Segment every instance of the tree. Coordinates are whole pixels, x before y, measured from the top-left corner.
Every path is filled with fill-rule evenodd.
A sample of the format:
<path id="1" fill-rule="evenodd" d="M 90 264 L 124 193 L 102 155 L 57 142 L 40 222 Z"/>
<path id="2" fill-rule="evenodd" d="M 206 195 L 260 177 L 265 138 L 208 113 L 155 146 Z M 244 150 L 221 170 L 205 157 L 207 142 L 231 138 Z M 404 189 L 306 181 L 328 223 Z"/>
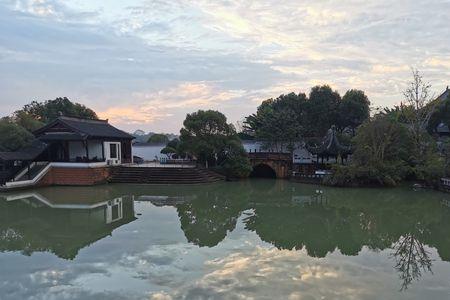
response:
<path id="1" fill-rule="evenodd" d="M 409 135 L 405 126 L 379 113 L 373 119 L 367 121 L 358 128 L 356 135 L 353 140 L 354 146 L 354 151 L 352 157 L 352 163 L 348 166 L 335 166 L 333 175 L 326 179 L 326 183 L 339 186 L 356 185 L 383 185 L 392 186 L 396 185 L 406 177 L 411 171 L 409 164 L 410 160 L 409 151 L 411 147 L 411 140 Z"/>
<path id="2" fill-rule="evenodd" d="M 18 125 L 24 128 L 30 132 L 32 132 L 40 128 L 45 125 L 44 123 L 36 119 L 31 115 L 23 111 L 17 111 L 13 116 L 13 121 Z"/>
<path id="3" fill-rule="evenodd" d="M 180 140 L 176 138 L 172 140 L 167 143 L 167 147 L 170 147 L 174 149 L 178 149 L 180 145 Z"/>
<path id="4" fill-rule="evenodd" d="M 168 137 L 164 134 L 154 134 L 148 139 L 148 143 L 152 143 L 167 144 L 169 141 Z"/>
<path id="5" fill-rule="evenodd" d="M 248 169 L 250 168 L 250 164 L 241 142 L 232 124 L 228 124 L 225 115 L 217 111 L 210 110 L 206 111 L 200 110 L 192 114 L 188 114 L 183 124 L 184 126 L 181 130 L 179 149 L 197 157 L 198 161 L 206 165 L 218 166 L 224 169 L 226 173 L 229 177 L 245 177 L 249 175 Z"/>
<path id="6" fill-rule="evenodd" d="M 309 126 L 308 128 L 308 135 L 313 136 L 322 136 L 326 134 L 327 130 L 331 128 L 332 125 L 338 124 L 339 118 L 339 109 L 341 98 L 338 92 L 332 90 L 330 86 L 326 85 L 321 86 L 314 86 L 311 90 L 307 104 L 307 117 Z"/>
<path id="7" fill-rule="evenodd" d="M 225 173 L 228 178 L 245 178 L 249 176 L 252 170 L 252 166 L 245 150 L 242 145 L 240 141 L 233 139 L 226 146 L 222 153 L 222 157 L 219 158 L 219 165 L 223 168 Z"/>
<path id="8" fill-rule="evenodd" d="M 167 146 L 162 149 L 161 149 L 160 153 L 163 154 L 164 154 L 169 158 L 174 154 L 178 153 L 176 149 L 169 146 Z"/>
<path id="9" fill-rule="evenodd" d="M 287 95 L 282 95 L 275 99 L 269 99 L 263 102 L 257 109 L 257 113 L 249 116 L 245 119 L 244 124 L 246 130 L 253 133 L 254 136 L 265 143 L 265 147 L 280 152 L 287 150 L 292 151 L 294 150 L 295 143 L 301 141 L 304 127 L 304 119 L 306 100 L 306 95 L 292 93 Z"/>
<path id="10" fill-rule="evenodd" d="M 337 125 L 342 129 L 346 127 L 350 127 L 354 132 L 356 128 L 369 118 L 370 110 L 370 102 L 367 97 L 363 91 L 353 89 L 346 92 L 341 101 L 339 107 L 339 121 Z"/>
<path id="11" fill-rule="evenodd" d="M 10 118 L 2 118 L 0 121 L 0 151 L 15 151 L 23 147 L 30 145 L 34 138 L 32 134 L 25 129 L 19 125 L 14 123 Z"/>
<path id="12" fill-rule="evenodd" d="M 390 163 L 394 161 L 401 160 L 407 161 L 408 157 L 408 138 L 405 127 L 398 123 L 382 116 L 375 116 L 373 119 L 365 123 L 358 129 L 357 134 L 353 140 L 355 147 L 353 155 L 353 161 L 362 164 L 373 165 Z"/>
<path id="13" fill-rule="evenodd" d="M 408 87 L 403 92 L 407 108 L 410 112 L 405 114 L 408 124 L 408 128 L 414 143 L 415 156 L 417 160 L 421 159 L 426 151 L 429 144 L 427 140 L 424 136 L 427 135 L 426 129 L 431 116 L 434 111 L 435 104 L 431 102 L 430 90 L 431 86 L 429 83 L 424 82 L 423 78 L 419 71 L 415 69 L 412 69 L 413 79 L 408 83 Z"/>
<path id="14" fill-rule="evenodd" d="M 26 105 L 20 110 L 14 113 L 17 116 L 22 116 L 25 114 L 31 116 L 33 119 L 46 124 L 56 119 L 61 115 L 71 117 L 75 117 L 91 119 L 98 119 L 96 113 L 92 110 L 81 104 L 71 102 L 68 98 L 65 97 L 61 98 L 57 98 L 53 100 L 48 100 L 41 102 L 34 101 Z"/>
<path id="15" fill-rule="evenodd" d="M 237 135 L 233 125 L 232 124 L 228 124 L 225 115 L 217 111 L 209 110 L 206 111 L 201 110 L 187 115 L 183 123 L 184 127 L 180 131 L 180 142 L 182 143 L 182 147 L 189 153 L 195 155 L 199 161 L 207 165 L 209 164 L 216 165 L 217 157 L 231 139 L 237 139 Z"/>

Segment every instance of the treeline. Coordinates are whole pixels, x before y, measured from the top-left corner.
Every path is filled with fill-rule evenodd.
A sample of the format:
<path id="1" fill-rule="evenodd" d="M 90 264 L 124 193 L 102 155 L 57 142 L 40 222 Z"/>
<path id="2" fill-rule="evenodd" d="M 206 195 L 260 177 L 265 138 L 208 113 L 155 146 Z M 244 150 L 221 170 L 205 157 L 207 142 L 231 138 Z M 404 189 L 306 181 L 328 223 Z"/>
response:
<path id="1" fill-rule="evenodd" d="M 412 180 L 419 181 L 432 186 L 437 186 L 441 177 L 449 175 L 450 145 L 447 139 L 438 138 L 436 128 L 439 123 L 444 122 L 448 125 L 450 120 L 449 105 L 450 99 L 440 101 L 432 98 L 430 91 L 431 85 L 425 82 L 423 78 L 417 70 L 413 70 L 413 77 L 404 92 L 404 98 L 402 104 L 391 109 L 386 108 L 376 113 L 358 128 L 352 142 L 354 150 L 350 166 L 334 166 L 334 174 L 325 180 L 327 184 L 342 186 L 376 185 L 395 186 L 405 180 Z"/>
<path id="2" fill-rule="evenodd" d="M 0 151 L 15 151 L 30 144 L 34 138 L 32 132 L 56 119 L 59 115 L 92 119 L 99 119 L 93 110 L 88 108 L 81 104 L 71 102 L 67 97 L 53 99 L 40 102 L 34 101 L 26 105 L 21 109 L 15 112 L 11 116 L 0 118 Z"/>
<path id="3" fill-rule="evenodd" d="M 293 150 L 295 145 L 308 137 L 323 136 L 332 125 L 336 125 L 340 131 L 347 130 L 352 132 L 369 117 L 369 110 L 370 102 L 362 90 L 350 90 L 342 97 L 328 85 L 313 87 L 309 95 L 292 93 L 263 101 L 256 113 L 249 116 L 245 119 L 243 132 L 238 133 L 233 125 L 228 123 L 225 115 L 217 111 L 203 110 L 187 115 L 180 133 L 180 141 L 171 141 L 161 152 L 165 154 L 182 156 L 187 154 L 195 157 L 197 161 L 205 166 L 214 168 L 230 177 L 247 177 L 252 169 L 246 153 L 242 145 L 240 137 L 255 138 L 264 142 L 266 147 L 278 150 L 285 149 Z"/>
<path id="4" fill-rule="evenodd" d="M 201 110 L 187 115 L 180 133 L 180 138 L 169 142 L 166 135 L 154 135 L 152 140 L 168 144 L 162 153 L 194 157 L 206 167 L 213 167 L 230 177 L 247 177 L 252 169 L 249 161 L 241 142 L 242 137 L 258 139 L 263 142 L 265 147 L 279 151 L 288 150 L 292 151 L 299 144 L 321 139 L 332 126 L 336 128 L 341 138 L 351 145 L 353 152 L 351 163 L 345 166 L 339 165 L 333 166 L 334 174 L 326 178 L 326 184 L 341 186 L 380 185 L 394 186 L 407 179 L 423 181 L 428 184 L 436 184 L 440 177 L 450 174 L 449 168 L 450 156 L 450 143 L 436 140 L 433 136 L 436 132 L 436 126 L 442 122 L 450 123 L 450 100 L 440 101 L 434 100 L 430 95 L 430 85 L 424 81 L 418 71 L 414 70 L 412 79 L 404 93 L 402 105 L 377 111 L 370 116 L 370 101 L 363 91 L 354 89 L 349 90 L 342 96 L 327 85 L 313 87 L 308 94 L 302 93 L 291 93 L 263 101 L 255 113 L 244 119 L 241 132 L 228 122 L 226 116 L 215 110 Z M 78 103 L 72 103 L 67 97 L 41 102 L 32 102 L 10 116 L 0 120 L 0 151 L 13 151 L 29 143 L 34 138 L 30 132 L 54 120 L 61 114 L 68 116 L 97 119 L 94 111 Z"/>
<path id="5" fill-rule="evenodd" d="M 329 85 L 314 86 L 309 93 L 309 97 L 302 93 L 297 94 L 293 93 L 282 95 L 277 98 L 263 101 L 261 105 L 257 108 L 257 112 L 245 118 L 243 125 L 244 133 L 257 139 L 264 142 L 266 147 L 280 151 L 283 149 L 293 150 L 296 144 L 310 137 L 323 137 L 330 128 L 334 125 L 341 133 L 344 129 L 353 133 L 357 127 L 369 118 L 370 110 L 370 103 L 367 97 L 363 91 L 353 89 L 346 92 L 342 98 L 337 91 L 333 91 Z"/>

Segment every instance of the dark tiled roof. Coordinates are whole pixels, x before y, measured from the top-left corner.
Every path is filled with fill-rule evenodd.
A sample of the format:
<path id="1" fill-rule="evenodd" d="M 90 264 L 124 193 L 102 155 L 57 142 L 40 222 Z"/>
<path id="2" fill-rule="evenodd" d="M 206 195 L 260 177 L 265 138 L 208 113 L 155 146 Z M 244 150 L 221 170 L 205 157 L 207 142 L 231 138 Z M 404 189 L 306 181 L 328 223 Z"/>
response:
<path id="1" fill-rule="evenodd" d="M 84 119 L 61 116 L 56 120 L 50 124 L 34 132 L 38 135 L 45 133 L 47 129 L 53 126 L 58 123 L 62 124 L 79 134 L 86 137 L 95 138 L 110 138 L 129 139 L 133 139 L 133 136 L 121 130 L 120 130 L 109 124 L 107 120 L 98 120 Z"/>
<path id="2" fill-rule="evenodd" d="M 327 156 L 331 156 L 346 155 L 351 153 L 351 148 L 343 145 L 339 142 L 334 125 L 328 131 L 326 135 L 323 139 L 321 144 L 316 147 L 309 147 L 308 150 L 314 154 Z"/>
<path id="3" fill-rule="evenodd" d="M 437 100 L 442 101 L 446 100 L 450 95 L 450 90 L 448 86 L 445 91 L 438 97 L 437 96 Z"/>
<path id="4" fill-rule="evenodd" d="M 49 141 L 75 141 L 84 140 L 85 136 L 77 133 L 46 133 L 46 134 L 39 136 L 38 139 L 44 142 Z"/>
<path id="5" fill-rule="evenodd" d="M 25 160 L 33 160 L 43 153 L 43 151 L 47 148 L 46 144 L 36 140 L 30 146 L 22 148 L 17 151 L 11 152 L 0 152 L 0 159 L 4 161 Z"/>

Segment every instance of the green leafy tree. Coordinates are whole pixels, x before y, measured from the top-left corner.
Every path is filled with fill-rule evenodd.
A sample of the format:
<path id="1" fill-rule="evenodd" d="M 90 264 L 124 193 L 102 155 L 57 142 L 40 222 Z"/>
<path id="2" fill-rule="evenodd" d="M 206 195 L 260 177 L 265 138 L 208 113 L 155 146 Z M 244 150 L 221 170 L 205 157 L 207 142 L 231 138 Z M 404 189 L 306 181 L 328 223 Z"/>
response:
<path id="1" fill-rule="evenodd" d="M 167 143 L 167 147 L 170 147 L 174 149 L 178 149 L 180 145 L 180 140 L 176 138 L 172 140 Z"/>
<path id="2" fill-rule="evenodd" d="M 30 132 L 32 132 L 40 128 L 45 125 L 44 123 L 36 119 L 31 115 L 23 111 L 17 111 L 13 116 L 12 120 L 18 125 L 24 128 Z"/>
<path id="3" fill-rule="evenodd" d="M 226 147 L 222 153 L 222 157 L 220 163 L 220 165 L 223 169 L 227 177 L 236 178 L 245 178 L 249 176 L 252 171 L 252 167 L 246 152 L 242 145 L 240 141 L 233 139 L 228 143 Z"/>
<path id="4" fill-rule="evenodd" d="M 407 130 L 403 125 L 383 115 L 377 115 L 373 119 L 366 122 L 358 128 L 356 136 L 353 140 L 354 144 L 354 152 L 352 156 L 352 163 L 348 166 L 335 166 L 333 175 L 326 179 L 326 183 L 339 186 L 356 185 L 384 185 L 391 186 L 396 185 L 404 179 L 411 171 L 409 164 L 410 157 L 409 152 L 412 142 Z"/>
<path id="5" fill-rule="evenodd" d="M 355 90 L 353 89 L 346 92 L 341 101 L 339 107 L 339 120 L 338 124 L 341 129 L 346 127 L 350 127 L 354 132 L 356 128 L 369 118 L 370 110 L 370 102 L 364 92 L 360 90 Z"/>
<path id="6" fill-rule="evenodd" d="M 56 119 L 61 115 L 72 117 L 75 117 L 91 119 L 98 119 L 96 113 L 92 110 L 81 104 L 71 102 L 68 98 L 65 97 L 61 98 L 57 98 L 53 100 L 48 100 L 41 102 L 34 101 L 26 105 L 20 110 L 15 113 L 16 116 L 23 116 L 24 113 L 32 117 L 33 119 L 46 124 Z"/>
<path id="7" fill-rule="evenodd" d="M 168 137 L 164 134 L 154 134 L 148 139 L 148 143 L 152 143 L 167 144 L 169 141 Z"/>
<path id="8" fill-rule="evenodd" d="M 34 138 L 32 134 L 25 129 L 19 125 L 15 123 L 9 118 L 0 119 L 0 151 L 15 151 L 23 147 L 30 145 Z"/>
<path id="9" fill-rule="evenodd" d="M 265 143 L 266 148 L 274 149 L 279 152 L 286 150 L 293 151 L 295 143 L 301 141 L 304 127 L 304 119 L 306 100 L 306 95 L 293 93 L 286 95 L 282 95 L 275 99 L 269 99 L 263 102 L 258 108 L 256 114 L 249 115 L 244 122 L 245 129 L 253 133 L 254 136 Z"/>
<path id="10" fill-rule="evenodd" d="M 233 125 L 227 123 L 226 116 L 217 111 L 209 110 L 206 111 L 201 110 L 187 115 L 183 123 L 184 127 L 180 131 L 180 140 L 185 150 L 189 153 L 194 154 L 201 163 L 216 165 L 217 157 L 227 144 L 229 140 L 237 137 Z"/>
<path id="11" fill-rule="evenodd" d="M 331 128 L 332 125 L 338 124 L 339 118 L 339 109 L 341 98 L 338 92 L 332 90 L 330 86 L 326 85 L 321 86 L 314 86 L 311 90 L 307 104 L 307 118 L 309 126 L 307 128 L 310 136 L 322 136 L 326 134 L 327 130 Z"/>
<path id="12" fill-rule="evenodd" d="M 230 174 L 244 174 L 239 170 L 233 171 L 234 168 L 246 168 L 250 165 L 234 127 L 232 124 L 228 124 L 225 115 L 217 111 L 210 110 L 206 111 L 201 110 L 187 115 L 183 123 L 184 127 L 180 130 L 180 149 L 196 157 L 200 163 L 210 166 L 224 166 Z"/>
<path id="13" fill-rule="evenodd" d="M 160 152 L 161 154 L 165 154 L 167 157 L 171 157 L 172 155 L 177 153 L 177 150 L 176 149 L 169 146 L 167 146 L 163 148 Z"/>

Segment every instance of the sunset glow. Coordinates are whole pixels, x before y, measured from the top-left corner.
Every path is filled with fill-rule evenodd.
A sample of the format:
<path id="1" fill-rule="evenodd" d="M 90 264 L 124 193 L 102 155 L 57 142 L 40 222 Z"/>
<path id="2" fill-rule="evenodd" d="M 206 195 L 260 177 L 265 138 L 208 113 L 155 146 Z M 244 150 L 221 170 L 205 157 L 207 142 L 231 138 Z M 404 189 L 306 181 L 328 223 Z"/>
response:
<path id="1" fill-rule="evenodd" d="M 421 1 L 301 1 L 212 1 L 200 0 L 148 1 L 144 0 L 112 1 L 7 0 L 0 3 L 0 66 L 3 76 L 0 82 L 1 96 L 1 113 L 6 116 L 32 100 L 45 100 L 63 96 L 92 108 L 115 125 L 129 131 L 139 129 L 177 133 L 186 114 L 199 109 L 213 108 L 224 112 L 231 122 L 235 122 L 254 112 L 259 102 L 283 93 L 306 92 L 315 84 L 328 84 L 342 93 L 351 88 L 364 90 L 374 106 L 391 106 L 399 103 L 412 67 L 419 68 L 437 95 L 449 84 L 450 66 L 450 27 L 448 21 L 450 2 L 437 0 Z"/>

